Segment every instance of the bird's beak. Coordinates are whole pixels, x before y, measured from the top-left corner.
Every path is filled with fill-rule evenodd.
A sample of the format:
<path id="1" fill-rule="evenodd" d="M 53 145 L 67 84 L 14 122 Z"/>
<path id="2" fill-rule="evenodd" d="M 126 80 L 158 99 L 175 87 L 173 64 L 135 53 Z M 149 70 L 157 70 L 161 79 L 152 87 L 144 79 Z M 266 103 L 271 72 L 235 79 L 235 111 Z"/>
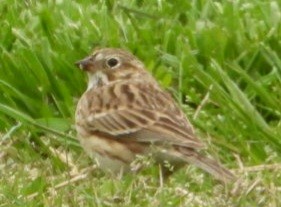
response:
<path id="1" fill-rule="evenodd" d="M 91 57 L 87 57 L 81 60 L 76 62 L 75 65 L 82 70 L 87 71 L 89 70 L 92 64 L 92 62 Z"/>

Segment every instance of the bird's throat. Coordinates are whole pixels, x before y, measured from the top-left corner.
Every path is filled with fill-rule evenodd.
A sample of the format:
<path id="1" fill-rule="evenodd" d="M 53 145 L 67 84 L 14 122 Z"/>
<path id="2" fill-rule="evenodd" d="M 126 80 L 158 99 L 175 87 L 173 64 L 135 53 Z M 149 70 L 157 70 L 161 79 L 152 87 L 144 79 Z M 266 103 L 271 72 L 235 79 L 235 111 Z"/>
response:
<path id="1" fill-rule="evenodd" d="M 91 74 L 93 73 L 88 73 L 88 85 L 87 90 L 91 90 L 89 89 L 94 88 L 96 87 L 105 85 L 109 83 L 108 76 L 100 71 L 95 72 L 97 73 Z"/>

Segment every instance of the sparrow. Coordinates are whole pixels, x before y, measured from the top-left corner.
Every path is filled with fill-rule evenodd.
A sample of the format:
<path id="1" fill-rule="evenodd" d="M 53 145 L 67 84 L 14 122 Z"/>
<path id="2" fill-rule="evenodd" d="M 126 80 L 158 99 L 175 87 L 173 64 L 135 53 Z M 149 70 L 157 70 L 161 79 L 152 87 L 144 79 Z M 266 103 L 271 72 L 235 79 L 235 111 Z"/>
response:
<path id="1" fill-rule="evenodd" d="M 177 103 L 168 92 L 164 91 L 153 77 L 145 68 L 144 64 L 137 58 L 129 52 L 125 50 L 116 48 L 99 48 L 87 57 L 75 63 L 81 70 L 86 72 L 88 76 L 88 85 L 86 90 L 78 102 L 75 115 L 75 123 L 78 139 L 86 152 L 97 161 L 98 166 L 102 169 L 114 173 L 123 172 L 127 172 L 131 170 L 131 163 L 136 159 L 137 155 L 145 155 L 152 152 L 155 159 L 161 163 L 167 161 L 172 164 L 185 163 L 193 164 L 214 176 L 217 179 L 224 182 L 228 182 L 234 179 L 233 174 L 213 159 L 205 156 L 199 151 L 206 147 L 195 134 L 192 126 L 186 116 Z"/>

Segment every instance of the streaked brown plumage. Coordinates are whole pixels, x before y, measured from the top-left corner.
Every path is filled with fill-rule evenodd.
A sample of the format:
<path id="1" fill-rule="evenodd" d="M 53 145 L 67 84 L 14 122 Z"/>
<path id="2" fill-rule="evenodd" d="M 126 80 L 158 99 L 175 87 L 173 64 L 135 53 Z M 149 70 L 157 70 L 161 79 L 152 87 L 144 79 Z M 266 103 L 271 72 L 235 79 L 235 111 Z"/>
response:
<path id="1" fill-rule="evenodd" d="M 87 72 L 89 77 L 88 88 L 79 101 L 76 112 L 76 128 L 78 133 L 78 137 L 82 145 L 88 154 L 96 159 L 102 169 L 109 170 L 115 172 L 122 170 L 130 170 L 130 164 L 135 158 L 137 154 L 143 154 L 148 153 L 151 149 L 151 145 L 155 146 L 158 150 L 155 154 L 158 159 L 169 159 L 172 163 L 173 161 L 191 163 L 210 173 L 218 179 L 226 182 L 232 179 L 232 174 L 215 161 L 199 154 L 198 150 L 202 149 L 204 145 L 200 141 L 195 135 L 191 125 L 182 111 L 173 99 L 167 92 L 163 91 L 154 78 L 146 71 L 144 66 L 138 59 L 128 52 L 121 49 L 106 48 L 95 50 L 93 54 L 76 63 L 81 69 Z"/>

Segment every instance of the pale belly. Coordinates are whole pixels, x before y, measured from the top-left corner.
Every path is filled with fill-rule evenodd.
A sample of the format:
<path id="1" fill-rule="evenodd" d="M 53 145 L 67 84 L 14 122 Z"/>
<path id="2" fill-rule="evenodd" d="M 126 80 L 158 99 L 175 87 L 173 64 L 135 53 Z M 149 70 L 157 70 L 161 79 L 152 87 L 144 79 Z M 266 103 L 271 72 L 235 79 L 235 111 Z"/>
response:
<path id="1" fill-rule="evenodd" d="M 135 158 L 135 153 L 134 153 L 123 144 L 115 141 L 99 138 L 95 136 L 90 136 L 92 137 L 83 138 L 79 138 L 81 144 L 84 149 L 88 154 L 89 156 L 95 160 L 99 168 L 100 168 L 105 171 L 108 171 L 114 173 L 125 172 L 130 170 L 130 164 Z"/>

